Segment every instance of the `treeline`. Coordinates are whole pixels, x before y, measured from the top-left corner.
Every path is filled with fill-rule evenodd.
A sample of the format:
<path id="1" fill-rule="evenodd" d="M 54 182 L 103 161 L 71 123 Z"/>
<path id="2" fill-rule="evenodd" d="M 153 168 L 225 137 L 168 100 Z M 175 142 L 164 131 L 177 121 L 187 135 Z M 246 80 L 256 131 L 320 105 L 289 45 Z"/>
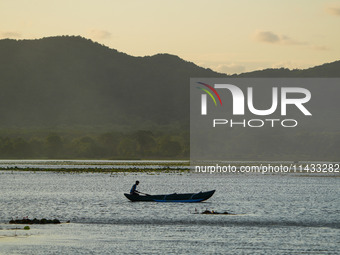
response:
<path id="1" fill-rule="evenodd" d="M 139 130 L 134 132 L 122 131 L 96 133 L 90 132 L 64 131 L 52 133 L 36 132 L 31 133 L 27 131 L 22 133 L 0 132 L 0 159 L 7 159 L 190 159 L 190 137 L 188 131 L 159 131 Z M 263 131 L 263 134 L 251 135 L 244 130 L 231 132 L 227 139 L 228 143 L 220 146 L 217 140 L 194 148 L 193 151 L 202 150 L 203 155 L 209 157 L 209 153 L 214 153 L 216 149 L 210 146 L 215 146 L 219 149 L 223 146 L 227 146 L 225 150 L 226 154 L 224 160 L 262 160 L 266 161 L 275 160 L 281 161 L 285 160 L 302 161 L 306 160 L 315 161 L 340 161 L 340 132 L 311 132 L 305 131 L 292 134 Z"/>
<path id="2" fill-rule="evenodd" d="M 223 136 L 212 136 L 207 133 L 201 133 L 197 132 L 197 135 L 191 137 L 191 160 L 200 160 L 204 159 L 243 161 L 324 161 L 340 162 L 340 131 L 331 131 L 327 132 L 323 131 L 293 130 L 280 130 L 280 133 L 276 130 L 267 128 L 262 130 L 237 129 L 231 130 Z"/>
<path id="3" fill-rule="evenodd" d="M 155 133 L 151 131 L 143 130 L 139 130 L 131 133 L 117 132 L 78 136 L 73 134 L 67 134 L 51 133 L 43 137 L 37 135 L 29 137 L 26 135 L 20 136 L 16 135 L 6 136 L 0 136 L 0 158 L 5 159 L 42 159 L 46 158 L 53 159 L 132 159 L 159 158 L 169 158 L 173 159 L 180 158 L 189 158 L 189 141 L 187 133 L 177 134 L 173 134 Z"/>

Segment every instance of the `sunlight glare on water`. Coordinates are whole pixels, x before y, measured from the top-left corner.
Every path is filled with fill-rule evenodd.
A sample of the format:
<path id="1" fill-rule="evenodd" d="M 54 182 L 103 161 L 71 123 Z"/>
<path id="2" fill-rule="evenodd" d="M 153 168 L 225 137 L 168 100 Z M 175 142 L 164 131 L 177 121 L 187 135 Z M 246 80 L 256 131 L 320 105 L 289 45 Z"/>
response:
<path id="1" fill-rule="evenodd" d="M 0 171 L 1 196 L 0 201 L 0 254 L 86 254 L 90 253 L 103 254 L 123 254 L 140 253 L 169 254 L 173 253 L 198 254 L 206 253 L 223 254 L 227 253 L 238 254 L 290 254 L 294 252 L 312 254 L 336 254 L 339 249 L 340 222 L 339 177 L 314 177 L 289 175 L 221 174 L 206 175 L 185 173 L 114 173 L 65 173 L 43 172 Z M 214 196 L 204 203 L 131 203 L 122 194 L 129 191 L 136 179 L 140 181 L 139 190 L 151 194 L 158 194 L 196 192 L 216 189 Z M 18 230 L 15 235 L 9 228 L 23 226 L 6 224 L 12 218 L 27 217 L 32 218 L 57 218 L 64 222 L 70 220 L 71 224 L 51 225 L 32 225 L 29 231 Z M 207 209 L 222 212 L 227 211 L 236 215 L 210 215 L 194 214 L 196 208 L 200 212 Z"/>

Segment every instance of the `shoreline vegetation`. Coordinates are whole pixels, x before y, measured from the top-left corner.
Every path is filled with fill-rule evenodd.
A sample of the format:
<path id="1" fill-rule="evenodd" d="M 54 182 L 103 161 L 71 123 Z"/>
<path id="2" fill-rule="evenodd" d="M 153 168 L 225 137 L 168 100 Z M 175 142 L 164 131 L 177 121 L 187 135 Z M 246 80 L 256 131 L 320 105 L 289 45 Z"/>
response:
<path id="1" fill-rule="evenodd" d="M 16 171 L 37 172 L 52 172 L 73 173 L 86 173 L 84 172 L 93 173 L 120 173 L 137 172 L 141 173 L 160 172 L 164 173 L 169 172 L 191 172 L 190 168 L 172 168 L 168 167 L 158 168 L 140 168 L 136 167 L 126 168 L 107 168 L 109 169 L 101 168 L 29 168 L 31 167 L 24 168 L 12 167 L 14 168 L 10 168 L 0 169 L 0 171 Z"/>
<path id="2" fill-rule="evenodd" d="M 53 131 L 33 130 L 29 131 L 7 130 L 0 129 L 0 160 L 16 160 L 29 159 L 34 160 L 38 158 L 49 160 L 63 159 L 68 160 L 87 160 L 91 159 L 98 160 L 106 159 L 111 160 L 132 161 L 147 160 L 155 158 L 165 160 L 187 160 L 190 156 L 190 139 L 189 130 L 185 129 L 167 127 L 162 129 L 127 131 L 110 131 L 104 132 L 96 131 Z M 251 137 L 242 129 L 234 133 L 229 142 L 230 146 L 226 160 L 231 161 L 240 161 L 244 160 L 265 161 L 269 159 L 275 161 L 321 161 L 336 162 L 339 158 L 339 132 L 324 133 L 320 138 L 318 133 L 300 133 L 288 138 L 281 133 L 274 137 L 270 136 L 266 138 L 276 149 L 269 153 L 263 151 L 265 142 L 262 138 Z M 306 141 L 318 141 L 318 146 L 314 145 Z M 301 144 L 301 138 L 305 143 Z M 275 144 L 280 145 L 278 148 Z"/>
<path id="3" fill-rule="evenodd" d="M 161 131 L 139 130 L 131 132 L 113 131 L 104 132 L 84 131 L 65 131 L 55 132 L 39 130 L 31 131 L 10 131 L 0 129 L 0 159 L 33 159 L 37 158 L 50 159 L 102 159 L 137 160 L 147 158 L 160 158 L 181 160 L 189 157 L 189 133 L 175 129 L 167 128 Z"/>
<path id="4" fill-rule="evenodd" d="M 246 162 L 219 162 L 230 167 L 237 171 L 217 171 L 215 166 L 219 165 L 211 162 L 204 164 L 194 166 L 190 160 L 132 160 L 128 161 L 120 160 L 35 160 L 28 160 L 0 160 L 0 171 L 42 172 L 71 173 L 109 173 L 113 174 L 118 173 L 147 173 L 151 174 L 166 173 L 190 173 L 207 175 L 216 174 L 296 174 L 300 176 L 327 176 L 340 177 L 339 170 L 334 171 L 334 166 L 340 167 L 339 163 L 323 162 L 325 163 L 299 162 L 278 162 L 270 161 Z M 333 171 L 324 171 L 328 169 L 322 171 L 312 170 L 312 166 L 325 166 L 333 168 Z M 270 166 L 274 169 L 289 169 L 289 171 L 261 171 L 260 167 Z M 242 171 L 242 169 L 259 169 L 256 171 Z M 196 171 L 198 167 L 200 170 Z"/>
<path id="5" fill-rule="evenodd" d="M 80 173 L 85 172 L 102 173 L 116 173 L 139 172 L 149 173 L 150 172 L 188 172 L 191 170 L 189 160 L 175 160 L 171 161 L 163 160 L 130 160 L 126 161 L 122 160 L 117 161 L 107 160 L 0 160 L 0 171 L 18 171 L 45 172 L 49 171 L 52 172 L 73 173 L 71 172 Z"/>

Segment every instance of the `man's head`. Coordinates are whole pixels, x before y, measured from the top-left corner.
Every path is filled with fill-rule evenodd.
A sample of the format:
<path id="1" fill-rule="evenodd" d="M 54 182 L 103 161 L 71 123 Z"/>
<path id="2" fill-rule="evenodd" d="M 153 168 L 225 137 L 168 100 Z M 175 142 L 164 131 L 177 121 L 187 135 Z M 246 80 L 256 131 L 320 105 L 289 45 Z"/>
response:
<path id="1" fill-rule="evenodd" d="M 138 179 L 136 182 L 136 185 L 140 184 L 139 183 Z"/>

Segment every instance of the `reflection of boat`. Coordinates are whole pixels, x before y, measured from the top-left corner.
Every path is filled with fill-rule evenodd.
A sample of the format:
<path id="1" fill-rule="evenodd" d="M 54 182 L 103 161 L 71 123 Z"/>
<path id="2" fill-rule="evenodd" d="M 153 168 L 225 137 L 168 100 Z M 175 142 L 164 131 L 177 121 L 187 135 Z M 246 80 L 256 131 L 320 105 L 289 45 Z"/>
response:
<path id="1" fill-rule="evenodd" d="M 175 193 L 171 194 L 163 195 L 133 195 L 125 193 L 124 194 L 128 199 L 134 202 L 140 201 L 151 202 L 200 202 L 208 199 L 214 194 L 215 190 L 210 191 L 195 193 L 189 193 L 179 194 Z"/>

